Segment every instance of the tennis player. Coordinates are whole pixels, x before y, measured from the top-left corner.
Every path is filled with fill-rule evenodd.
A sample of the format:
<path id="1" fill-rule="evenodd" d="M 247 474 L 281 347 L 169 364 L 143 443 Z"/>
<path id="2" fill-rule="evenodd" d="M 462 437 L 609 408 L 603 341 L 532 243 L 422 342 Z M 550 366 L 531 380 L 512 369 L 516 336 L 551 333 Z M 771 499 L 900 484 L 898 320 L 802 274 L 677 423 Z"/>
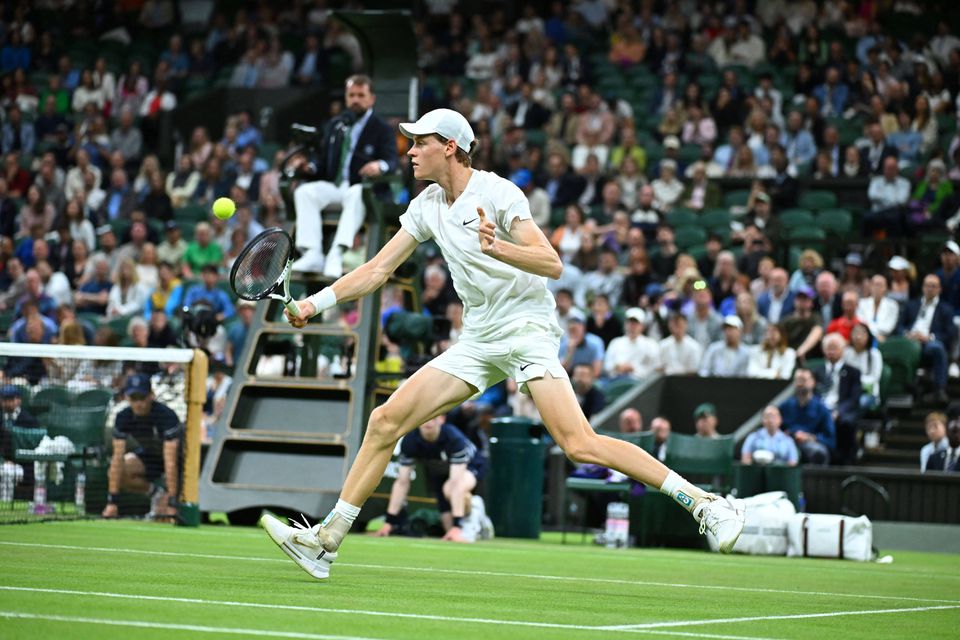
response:
<path id="1" fill-rule="evenodd" d="M 414 142 L 408 152 L 416 179 L 435 182 L 412 201 L 400 220 L 401 228 L 371 260 L 298 304 L 300 314 L 287 320 L 301 328 L 312 317 L 337 304 L 361 298 L 379 289 L 421 243 L 433 239 L 440 247 L 463 305 L 463 332 L 458 342 L 419 370 L 370 415 L 364 439 L 346 479 L 338 503 L 318 526 L 288 526 L 266 514 L 260 522 L 268 534 L 297 564 L 315 578 L 326 579 L 343 539 L 363 506 L 380 481 L 399 438 L 436 416 L 441 415 L 509 376 L 514 378 L 522 391 L 530 395 L 552 437 L 571 460 L 613 468 L 672 497 L 700 523 L 700 531 L 711 530 L 723 552 L 730 552 L 743 527 L 744 513 L 726 499 L 702 491 L 632 443 L 595 434 L 582 412 L 558 356 L 561 332 L 554 315 L 555 301 L 546 287 L 546 278 L 558 278 L 564 265 L 531 217 L 527 199 L 519 188 L 495 174 L 471 168 L 471 154 L 476 144 L 471 126 L 460 113 L 440 108 L 423 115 L 416 123 L 402 123 L 399 130 Z"/>

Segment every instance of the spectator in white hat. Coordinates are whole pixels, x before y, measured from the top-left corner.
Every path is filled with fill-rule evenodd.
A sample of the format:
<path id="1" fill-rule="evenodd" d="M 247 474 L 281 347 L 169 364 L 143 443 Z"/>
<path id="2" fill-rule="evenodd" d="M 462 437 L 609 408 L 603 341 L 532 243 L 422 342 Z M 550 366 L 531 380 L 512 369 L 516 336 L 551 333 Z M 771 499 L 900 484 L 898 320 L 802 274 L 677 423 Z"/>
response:
<path id="1" fill-rule="evenodd" d="M 666 159 L 660 163 L 660 176 L 651 183 L 654 194 L 654 206 L 661 211 L 668 212 L 677 204 L 683 193 L 684 189 L 684 185 L 677 177 L 677 164 L 674 160 Z"/>
<path id="2" fill-rule="evenodd" d="M 750 350 L 741 343 L 742 322 L 737 315 L 729 315 L 724 318 L 723 328 L 724 332 L 724 339 L 713 343 L 707 348 L 700 366 L 699 375 L 703 377 L 745 377 L 748 371 L 750 356 Z"/>
<path id="3" fill-rule="evenodd" d="M 643 334 L 647 318 L 645 310 L 635 307 L 626 310 L 625 334 L 611 341 L 604 359 L 604 373 L 611 379 L 631 378 L 636 379 L 643 379 L 653 375 L 660 367 L 660 350 L 657 342 Z"/>

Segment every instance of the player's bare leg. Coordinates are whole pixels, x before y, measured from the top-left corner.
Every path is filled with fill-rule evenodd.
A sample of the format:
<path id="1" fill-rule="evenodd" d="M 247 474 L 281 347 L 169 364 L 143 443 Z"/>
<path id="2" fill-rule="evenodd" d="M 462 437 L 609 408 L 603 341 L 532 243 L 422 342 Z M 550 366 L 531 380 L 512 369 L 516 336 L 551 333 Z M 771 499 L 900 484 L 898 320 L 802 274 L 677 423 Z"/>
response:
<path id="1" fill-rule="evenodd" d="M 566 379 L 553 378 L 548 371 L 545 377 L 527 382 L 528 389 L 550 434 L 570 459 L 576 462 L 601 465 L 621 472 L 668 495 L 692 514 L 701 524 L 701 534 L 706 527 L 718 538 L 721 551 L 730 552 L 743 527 L 743 514 L 734 509 L 727 500 L 708 493 L 687 481 L 645 451 L 630 443 L 595 433 L 582 413 L 571 385 Z"/>
<path id="2" fill-rule="evenodd" d="M 338 548 L 364 503 L 380 482 L 397 442 L 407 433 L 436 416 L 443 414 L 465 401 L 476 393 L 476 389 L 459 378 L 429 366 L 424 366 L 391 395 L 387 402 L 371 412 L 363 442 L 346 479 L 337 505 L 320 524 L 310 527 L 293 528 L 268 515 L 263 516 L 260 522 L 272 539 L 307 572 L 318 578 L 326 578 Z"/>

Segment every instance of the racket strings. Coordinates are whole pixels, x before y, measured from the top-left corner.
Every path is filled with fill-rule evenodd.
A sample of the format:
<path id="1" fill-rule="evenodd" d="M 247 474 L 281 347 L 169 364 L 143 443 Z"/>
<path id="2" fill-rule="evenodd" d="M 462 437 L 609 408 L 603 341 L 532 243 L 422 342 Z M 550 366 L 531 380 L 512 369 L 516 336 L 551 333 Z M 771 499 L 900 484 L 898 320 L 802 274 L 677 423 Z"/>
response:
<path id="1" fill-rule="evenodd" d="M 237 267 L 233 284 L 239 297 L 252 299 L 261 297 L 270 291 L 282 276 L 285 269 L 289 248 L 285 235 L 279 233 L 265 237 L 248 251 Z"/>

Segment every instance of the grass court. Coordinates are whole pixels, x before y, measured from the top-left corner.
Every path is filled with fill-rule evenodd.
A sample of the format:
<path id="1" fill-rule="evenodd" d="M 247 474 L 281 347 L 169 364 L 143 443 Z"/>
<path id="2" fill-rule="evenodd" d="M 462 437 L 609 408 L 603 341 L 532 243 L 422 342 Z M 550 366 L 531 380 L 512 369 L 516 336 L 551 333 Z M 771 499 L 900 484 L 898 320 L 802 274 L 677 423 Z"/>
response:
<path id="1" fill-rule="evenodd" d="M 314 639 L 415 639 L 430 638 L 591 639 L 648 637 L 758 639 L 955 638 L 960 624 L 960 556 L 893 551 L 894 564 L 884 565 L 821 560 L 709 555 L 704 552 L 654 549 L 612 550 L 576 544 L 560 545 L 557 534 L 546 534 L 540 542 L 501 539 L 473 545 L 457 545 L 432 539 L 349 537 L 328 581 L 316 582 L 287 559 L 259 529 L 240 527 L 177 528 L 131 521 L 79 521 L 0 526 L 0 636 L 4 638 L 179 638 L 248 637 Z"/>

